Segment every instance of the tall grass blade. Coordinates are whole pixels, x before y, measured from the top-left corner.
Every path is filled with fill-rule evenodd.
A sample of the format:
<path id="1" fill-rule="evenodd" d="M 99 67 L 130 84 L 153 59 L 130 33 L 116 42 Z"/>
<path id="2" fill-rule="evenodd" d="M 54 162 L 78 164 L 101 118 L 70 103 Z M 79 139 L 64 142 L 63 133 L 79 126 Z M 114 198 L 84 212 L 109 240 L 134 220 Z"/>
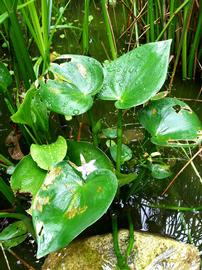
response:
<path id="1" fill-rule="evenodd" d="M 185 6 L 187 5 L 190 0 L 185 0 L 174 12 L 165 26 L 157 38 L 156 41 L 160 40 L 164 33 L 167 29 L 175 17 L 184 7 Z"/>
<path id="2" fill-rule="evenodd" d="M 195 33 L 193 42 L 191 46 L 190 54 L 189 55 L 188 72 L 188 76 L 189 78 L 193 78 L 194 74 L 193 69 L 194 64 L 194 60 L 200 40 L 202 39 L 202 0 L 200 0 L 199 9 L 199 14 L 198 21 Z"/>
<path id="3" fill-rule="evenodd" d="M 117 51 L 115 39 L 111 22 L 108 11 L 108 7 L 107 0 L 101 0 L 101 3 L 103 15 L 106 29 L 108 40 L 111 52 L 112 58 L 112 59 L 116 59 L 117 57 Z"/>
<path id="4" fill-rule="evenodd" d="M 0 191 L 11 204 L 13 204 L 15 200 L 15 198 L 13 193 L 11 189 L 4 181 L 0 176 Z"/>
<path id="5" fill-rule="evenodd" d="M 187 38 L 188 32 L 190 21 L 190 19 L 192 14 L 193 4 L 193 0 L 190 0 L 189 4 L 188 5 L 184 7 L 184 20 L 183 33 L 182 56 L 182 79 L 187 79 Z"/>
<path id="6" fill-rule="evenodd" d="M 154 13 L 153 4 L 153 0 L 148 0 L 148 7 L 149 17 L 150 33 L 150 39 L 152 43 L 155 39 L 154 26 Z"/>
<path id="7" fill-rule="evenodd" d="M 88 55 L 89 51 L 89 12 L 90 0 L 85 0 L 84 5 L 84 11 L 83 28 L 83 34 L 82 38 L 83 44 L 83 54 Z"/>

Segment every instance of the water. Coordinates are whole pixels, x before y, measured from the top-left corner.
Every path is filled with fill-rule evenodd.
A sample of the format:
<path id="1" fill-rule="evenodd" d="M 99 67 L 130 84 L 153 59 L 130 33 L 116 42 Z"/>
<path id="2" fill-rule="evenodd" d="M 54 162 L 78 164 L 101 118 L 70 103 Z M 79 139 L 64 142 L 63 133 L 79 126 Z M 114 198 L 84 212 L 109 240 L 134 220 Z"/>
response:
<path id="1" fill-rule="evenodd" d="M 202 186 L 200 180 L 192 166 L 189 165 L 175 181 L 165 196 L 160 196 L 170 180 L 155 181 L 148 177 L 146 182 L 144 178 L 142 183 L 135 193 L 131 195 L 127 205 L 125 204 L 124 199 L 118 203 L 117 208 L 120 212 L 119 219 L 119 226 L 127 228 L 127 223 L 125 214 L 125 210 L 128 206 L 132 207 L 132 217 L 135 225 L 135 229 L 157 233 L 171 237 L 184 242 L 192 243 L 198 247 L 202 256 L 202 224 L 200 211 L 187 211 L 181 212 L 160 208 L 152 208 L 148 206 L 164 205 L 168 207 L 177 206 L 194 208 L 202 205 Z M 97 4 L 91 8 L 91 14 L 93 18 L 90 31 L 90 55 L 101 61 L 108 59 L 109 49 L 105 30 L 103 30 L 104 25 L 99 7 Z M 189 81 L 183 82 L 179 79 L 176 79 L 172 92 L 172 96 L 184 99 L 198 115 L 202 118 L 202 108 L 201 103 L 193 100 L 199 100 L 200 84 Z M 82 54 L 81 31 L 77 30 L 66 29 L 58 32 L 53 45 L 53 50 L 62 53 L 67 53 Z M 38 261 L 35 257 L 36 247 L 32 239 L 28 239 L 25 243 L 13 249 L 16 254 L 36 269 L 40 269 L 43 260 Z M 5 144 L 5 140 L 12 128 L 9 119 L 9 114 L 4 104 L 3 100 L 0 100 L 0 152 L 9 157 Z M 65 16 L 67 22 L 73 22 L 73 25 L 82 28 L 82 22 L 81 14 L 82 6 L 82 1 L 72 1 L 71 5 L 67 11 Z M 85 231 L 82 235 L 91 235 L 111 231 L 111 222 L 109 216 L 105 215 L 102 219 Z M 105 113 L 105 117 L 106 123 L 110 126 L 114 125 L 116 119 L 116 115 L 113 111 L 113 103 L 105 102 L 98 102 L 103 109 L 96 112 L 97 119 Z M 181 169 L 186 162 L 183 152 L 174 150 L 168 153 L 171 157 L 175 156 L 179 159 L 173 169 L 174 173 L 173 176 Z M 7 254 L 11 269 L 26 269 L 19 260 L 7 252 Z M 122 22 L 124 19 L 121 11 L 119 20 L 115 23 L 113 15 L 113 9 L 111 8 L 112 19 L 117 26 L 115 30 L 115 35 L 119 36 L 121 32 Z M 127 47 L 124 38 L 120 38 L 118 44 L 118 50 L 121 54 Z M 197 157 L 194 162 L 198 172 L 202 171 L 201 157 Z M 7 269 L 4 257 L 0 250 L 0 265 L 2 270 Z M 135 115 L 133 110 L 124 118 L 129 126 L 131 123 L 131 115 Z M 87 125 L 85 116 L 79 116 L 75 122 L 83 122 Z M 8 220 L 1 221 L 1 226 L 5 225 Z M 1 203 L 1 210 L 5 208 L 6 204 Z M 84 127 L 84 134 L 88 132 L 88 128 Z M 137 142 L 133 142 L 133 146 L 137 147 Z M 165 84 L 165 91 L 168 84 Z"/>

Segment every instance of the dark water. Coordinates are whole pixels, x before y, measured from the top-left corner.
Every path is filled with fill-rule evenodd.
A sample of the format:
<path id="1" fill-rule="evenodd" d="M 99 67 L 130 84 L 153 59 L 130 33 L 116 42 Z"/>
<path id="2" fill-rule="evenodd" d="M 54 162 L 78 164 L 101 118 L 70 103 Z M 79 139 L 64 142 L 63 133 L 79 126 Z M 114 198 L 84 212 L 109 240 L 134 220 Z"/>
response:
<path id="1" fill-rule="evenodd" d="M 164 197 L 160 195 L 166 187 L 170 180 L 154 180 L 147 176 L 142 180 L 143 184 L 131 194 L 130 203 L 132 207 L 132 218 L 136 229 L 165 235 L 187 243 L 191 243 L 197 246 L 202 254 L 202 224 L 200 211 L 186 211 L 182 212 L 159 208 L 150 208 L 149 205 L 164 205 L 168 207 L 177 206 L 195 208 L 202 205 L 202 184 L 201 179 L 190 164 L 175 181 Z M 99 5 L 92 1 L 92 8 L 90 13 L 93 17 L 90 30 L 90 55 L 102 61 L 108 58 L 109 51 L 107 39 Z M 183 82 L 179 79 L 176 79 L 172 91 L 172 96 L 184 99 L 199 116 L 202 120 L 202 111 L 201 102 L 193 100 L 200 100 L 200 83 L 189 81 Z M 66 29 L 58 32 L 53 45 L 53 50 L 62 53 L 73 53 L 82 54 L 81 30 Z M 35 257 L 36 247 L 32 239 L 28 239 L 25 243 L 13 249 L 16 254 L 36 269 L 40 269 L 43 261 L 37 261 Z M 0 101 L 0 153 L 9 156 L 5 146 L 5 140 L 11 129 L 11 125 L 9 119 L 9 115 L 2 99 Z M 73 22 L 73 26 L 82 27 L 82 1 L 73 1 L 65 15 L 66 23 Z M 93 226 L 87 229 L 82 235 L 89 235 L 111 231 L 111 225 L 109 216 L 105 215 L 103 219 L 99 221 Z M 177 161 L 173 169 L 173 176 L 181 169 L 188 159 L 184 154 L 182 150 L 174 150 L 167 153 L 171 159 L 177 156 Z M 109 108 L 108 103 L 102 103 L 102 110 L 97 111 L 97 118 L 104 112 L 107 115 L 106 120 L 110 124 L 114 123 L 116 116 L 113 112 L 109 112 Z M 116 37 L 120 37 L 124 16 L 120 10 L 120 17 L 116 22 L 113 11 L 111 7 L 111 15 L 115 28 L 115 33 Z M 6 252 L 11 269 L 27 269 L 21 262 L 12 255 Z M 127 227 L 127 223 L 125 213 L 124 200 L 117 207 L 121 213 L 119 216 L 119 224 L 120 228 Z M 119 53 L 127 51 L 129 36 L 118 39 L 118 49 Z M 193 162 L 196 169 L 200 174 L 202 171 L 202 167 L 201 158 L 197 157 Z M 7 267 L 2 253 L 0 250 L 0 269 L 7 269 Z M 131 115 L 125 119 L 128 124 L 132 124 Z M 1 211 L 4 207 L 2 202 L 1 204 Z M 134 150 L 138 144 L 134 143 Z M 168 83 L 164 87 L 166 91 Z M 5 222 L 8 220 L 4 220 L 1 224 Z"/>

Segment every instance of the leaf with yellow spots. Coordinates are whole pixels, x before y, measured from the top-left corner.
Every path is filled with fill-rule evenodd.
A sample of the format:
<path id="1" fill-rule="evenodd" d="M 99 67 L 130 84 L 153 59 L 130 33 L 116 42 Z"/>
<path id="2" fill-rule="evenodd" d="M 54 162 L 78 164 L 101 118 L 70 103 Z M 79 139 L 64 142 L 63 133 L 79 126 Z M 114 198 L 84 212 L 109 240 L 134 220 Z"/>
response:
<path id="1" fill-rule="evenodd" d="M 105 169 L 98 169 L 87 175 L 87 178 L 83 179 L 81 174 L 69 163 L 65 161 L 62 161 L 54 166 L 47 175 L 43 183 L 33 202 L 32 212 L 33 222 L 36 233 L 38 248 L 37 257 L 39 258 L 44 256 L 51 252 L 55 251 L 66 246 L 77 236 L 84 230 L 99 219 L 107 210 L 111 204 L 116 193 L 118 184 L 117 179 L 111 170 Z"/>
<path id="2" fill-rule="evenodd" d="M 63 61 L 61 64 L 53 63 L 50 66 L 49 71 L 53 74 L 54 80 L 50 79 L 46 80 L 45 84 L 42 80 L 40 83 L 40 94 L 42 99 L 50 110 L 61 114 L 71 116 L 75 115 L 79 115 L 89 110 L 93 103 L 93 96 L 99 92 L 102 86 L 104 76 L 102 66 L 96 59 L 87 56 L 77 55 L 62 55 L 56 60 Z"/>
<path id="3" fill-rule="evenodd" d="M 202 141 L 202 134 L 201 136 L 202 125 L 198 117 L 186 103 L 175 98 L 166 98 L 153 101 L 139 112 L 139 121 L 143 126 L 152 136 L 151 141 L 155 144 L 163 146 L 178 147 L 187 147 L 194 146 L 198 144 Z"/>

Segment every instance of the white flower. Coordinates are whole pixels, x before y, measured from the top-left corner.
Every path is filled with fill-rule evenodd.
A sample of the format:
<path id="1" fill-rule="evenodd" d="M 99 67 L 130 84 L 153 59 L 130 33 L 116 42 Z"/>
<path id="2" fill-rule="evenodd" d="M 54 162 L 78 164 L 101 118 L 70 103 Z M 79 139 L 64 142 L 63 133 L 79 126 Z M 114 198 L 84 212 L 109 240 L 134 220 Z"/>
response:
<path id="1" fill-rule="evenodd" d="M 82 173 L 83 180 L 84 179 L 86 179 L 88 175 L 97 169 L 97 168 L 94 164 L 96 160 L 92 160 L 87 163 L 83 155 L 81 154 L 80 153 L 81 166 L 76 166 L 74 163 L 74 168 L 80 172 Z M 72 162 L 71 165 L 73 165 Z"/>

